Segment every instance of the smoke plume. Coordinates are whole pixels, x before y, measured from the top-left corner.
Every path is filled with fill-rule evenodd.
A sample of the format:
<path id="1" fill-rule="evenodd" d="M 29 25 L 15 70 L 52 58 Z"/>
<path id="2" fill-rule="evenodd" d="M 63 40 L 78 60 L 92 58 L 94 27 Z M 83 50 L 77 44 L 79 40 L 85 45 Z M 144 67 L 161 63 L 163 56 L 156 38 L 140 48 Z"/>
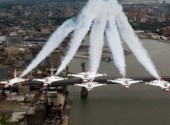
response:
<path id="1" fill-rule="evenodd" d="M 119 34 L 117 27 L 115 23 L 115 19 L 114 17 L 110 15 L 108 21 L 108 25 L 106 31 L 106 37 L 111 51 L 113 56 L 114 62 L 119 71 L 122 76 L 125 76 L 126 74 L 126 72 L 125 67 L 126 69 L 125 59 L 124 52 L 121 40 Z"/>
<path id="2" fill-rule="evenodd" d="M 102 54 L 102 50 L 104 42 L 104 33 L 106 25 L 106 15 L 105 17 L 104 15 L 100 17 L 95 20 L 92 27 L 90 37 L 90 47 L 89 51 L 90 63 L 90 71 L 94 73 L 97 73 L 97 71 L 99 67 Z"/>
<path id="3" fill-rule="evenodd" d="M 147 52 L 144 48 L 140 42 L 138 38 L 134 32 L 134 31 L 130 25 L 127 18 L 121 9 L 122 8 L 118 9 L 118 14 L 117 12 L 116 20 L 118 27 L 121 37 L 127 44 L 134 54 L 140 63 L 145 67 L 148 72 L 156 78 L 159 78 L 159 76 L 154 65 L 149 56 Z M 118 3 L 117 6 L 119 6 Z"/>
<path id="4" fill-rule="evenodd" d="M 29 73 L 32 69 L 33 69 L 42 61 L 56 48 L 57 48 L 69 33 L 73 31 L 76 27 L 74 18 L 72 19 L 70 19 L 68 20 L 59 27 L 50 37 L 46 44 L 43 48 L 39 53 L 37 56 L 26 69 L 21 75 L 20 77 L 22 77 Z"/>
<path id="5" fill-rule="evenodd" d="M 66 67 L 73 57 L 77 51 L 82 41 L 86 35 L 90 28 L 94 19 L 95 19 L 97 14 L 98 14 L 99 8 L 100 10 L 102 3 L 101 5 L 101 1 L 98 1 L 98 4 L 96 5 L 97 0 L 94 0 L 89 3 L 89 8 L 84 11 L 85 12 L 80 15 L 82 16 L 79 16 L 77 23 L 78 21 L 78 23 L 74 33 L 73 34 L 71 41 L 69 45 L 69 49 L 67 53 L 66 54 L 66 55 L 62 61 L 62 62 L 57 71 L 56 74 L 57 75 Z"/>

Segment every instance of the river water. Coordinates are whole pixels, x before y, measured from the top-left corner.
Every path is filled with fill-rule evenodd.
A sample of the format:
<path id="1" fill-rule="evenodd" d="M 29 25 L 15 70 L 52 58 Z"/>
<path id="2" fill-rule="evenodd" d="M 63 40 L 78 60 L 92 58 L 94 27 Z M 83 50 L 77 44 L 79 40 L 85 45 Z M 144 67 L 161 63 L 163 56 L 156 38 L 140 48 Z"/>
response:
<path id="1" fill-rule="evenodd" d="M 159 87 L 156 87 L 143 84 L 137 84 L 133 85 L 126 91 L 121 85 L 118 84 L 114 85 L 109 85 L 101 87 L 96 88 L 91 91 L 86 99 L 80 99 L 80 87 L 68 87 L 70 93 L 69 96 L 73 101 L 70 118 L 69 125 L 170 125 L 170 93 L 162 91 Z M 162 76 L 170 76 L 170 43 L 165 43 L 153 40 L 141 40 L 144 46 L 147 50 L 156 67 L 158 71 L 161 71 Z M 136 59 L 133 54 L 126 56 L 127 76 L 150 76 L 149 74 L 143 67 Z M 117 70 L 112 62 L 104 62 L 102 61 L 100 65 L 99 72 L 119 76 L 118 70 Z M 87 65 L 89 60 L 74 58 L 69 65 L 71 70 L 75 72 L 80 72 L 81 68 L 80 66 L 81 62 L 86 62 Z M 123 48 L 129 49 L 125 44 Z"/>

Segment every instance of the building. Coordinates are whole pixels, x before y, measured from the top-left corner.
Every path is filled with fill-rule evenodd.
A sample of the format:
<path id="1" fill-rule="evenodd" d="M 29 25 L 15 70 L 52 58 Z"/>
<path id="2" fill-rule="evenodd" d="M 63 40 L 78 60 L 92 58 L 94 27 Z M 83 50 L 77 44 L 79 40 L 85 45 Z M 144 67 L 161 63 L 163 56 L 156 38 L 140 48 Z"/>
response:
<path id="1" fill-rule="evenodd" d="M 7 41 L 7 37 L 5 36 L 0 36 L 0 44 L 1 44 Z"/>
<path id="2" fill-rule="evenodd" d="M 170 16 L 170 4 L 167 4 L 166 7 L 166 16 Z"/>
<path id="3" fill-rule="evenodd" d="M 46 35 L 50 34 L 50 27 L 46 26 L 42 26 L 41 29 L 40 29 L 42 34 Z"/>

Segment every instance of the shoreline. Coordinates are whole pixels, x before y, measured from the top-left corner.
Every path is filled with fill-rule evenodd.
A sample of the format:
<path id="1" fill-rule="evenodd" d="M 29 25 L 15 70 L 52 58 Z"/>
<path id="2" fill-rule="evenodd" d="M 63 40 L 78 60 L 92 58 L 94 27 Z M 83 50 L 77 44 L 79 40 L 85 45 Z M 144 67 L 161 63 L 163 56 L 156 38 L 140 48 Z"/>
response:
<path id="1" fill-rule="evenodd" d="M 135 31 L 135 32 L 137 35 L 139 39 L 144 39 L 157 40 L 163 42 L 169 42 L 170 38 L 168 37 L 162 36 L 164 35 L 159 35 L 155 33 L 147 33 L 144 31 Z"/>

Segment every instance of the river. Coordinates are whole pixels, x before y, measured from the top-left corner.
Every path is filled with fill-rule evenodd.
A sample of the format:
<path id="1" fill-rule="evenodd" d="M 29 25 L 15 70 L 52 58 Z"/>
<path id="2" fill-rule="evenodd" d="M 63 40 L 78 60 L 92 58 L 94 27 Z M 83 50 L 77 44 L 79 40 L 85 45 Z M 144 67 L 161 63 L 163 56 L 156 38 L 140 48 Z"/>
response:
<path id="1" fill-rule="evenodd" d="M 133 85 L 126 91 L 121 85 L 118 84 L 114 85 L 109 85 L 101 87 L 96 88 L 91 91 L 86 99 L 80 99 L 80 87 L 68 87 L 70 93 L 69 96 L 73 101 L 70 118 L 69 125 L 170 125 L 170 93 L 162 91 L 161 88 L 147 85 L 143 84 L 137 84 Z M 141 40 L 144 46 L 147 50 L 156 67 L 157 70 L 160 71 L 163 76 L 170 76 L 170 43 L 166 43 L 153 40 Z M 127 76 L 150 76 L 149 74 L 143 67 L 136 59 L 133 54 L 126 56 Z M 104 62 L 102 61 L 100 65 L 99 72 L 103 73 L 107 73 L 109 75 L 113 75 L 119 76 L 118 70 L 117 70 L 112 62 Z M 80 66 L 81 62 L 86 62 L 87 65 L 89 60 L 75 58 L 71 61 L 69 65 L 71 70 L 75 72 L 81 72 L 81 68 Z M 125 44 L 123 48 L 129 49 Z"/>

